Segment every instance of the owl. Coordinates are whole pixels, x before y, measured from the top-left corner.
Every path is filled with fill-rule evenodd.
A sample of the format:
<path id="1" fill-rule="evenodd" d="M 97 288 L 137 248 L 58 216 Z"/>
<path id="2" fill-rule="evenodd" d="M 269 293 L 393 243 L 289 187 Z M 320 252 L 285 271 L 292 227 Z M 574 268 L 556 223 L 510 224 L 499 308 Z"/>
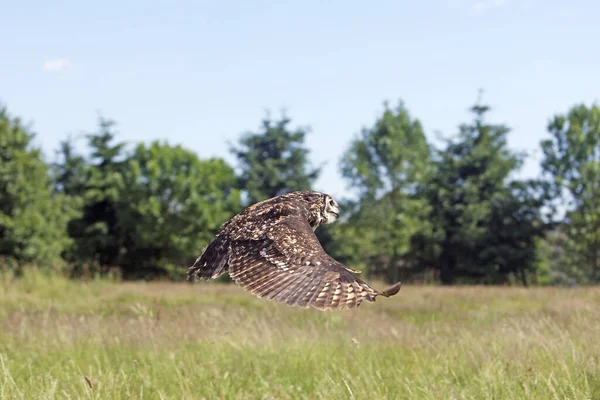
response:
<path id="1" fill-rule="evenodd" d="M 400 281 L 381 293 L 355 275 L 361 272 L 347 267 L 326 253 L 315 234 L 318 225 L 334 223 L 340 216 L 339 204 L 328 194 L 312 191 L 294 191 L 253 204 L 223 224 L 215 238 L 187 271 L 187 280 L 214 279 L 227 272 L 235 283 L 258 297 L 276 301 L 292 306 L 322 310 L 338 310 L 358 307 L 363 301 L 372 302 L 379 296 L 389 297 L 397 294 L 401 285 Z"/>

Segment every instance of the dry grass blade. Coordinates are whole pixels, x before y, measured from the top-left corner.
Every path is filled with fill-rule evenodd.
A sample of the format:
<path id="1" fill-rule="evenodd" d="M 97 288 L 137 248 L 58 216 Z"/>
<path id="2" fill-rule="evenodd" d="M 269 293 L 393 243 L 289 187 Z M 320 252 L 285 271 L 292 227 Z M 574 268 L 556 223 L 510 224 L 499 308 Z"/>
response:
<path id="1" fill-rule="evenodd" d="M 93 389 L 94 387 L 92 380 L 88 376 L 84 376 L 84 378 L 88 385 L 90 389 Z"/>

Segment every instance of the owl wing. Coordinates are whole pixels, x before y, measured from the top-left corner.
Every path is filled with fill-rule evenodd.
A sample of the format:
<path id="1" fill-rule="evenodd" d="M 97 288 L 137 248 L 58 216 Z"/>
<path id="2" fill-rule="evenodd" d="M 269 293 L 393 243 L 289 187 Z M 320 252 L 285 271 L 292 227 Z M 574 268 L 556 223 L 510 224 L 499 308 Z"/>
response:
<path id="1" fill-rule="evenodd" d="M 230 276 L 239 285 L 259 297 L 277 301 L 291 306 L 312 307 L 322 310 L 332 310 L 358 307 L 363 301 L 373 302 L 378 295 L 388 297 L 396 294 L 400 288 L 400 282 L 383 292 L 379 292 L 351 273 L 348 269 L 325 252 L 305 218 L 296 215 L 292 215 L 277 222 L 259 238 L 235 240 L 231 244 L 228 263 Z"/>

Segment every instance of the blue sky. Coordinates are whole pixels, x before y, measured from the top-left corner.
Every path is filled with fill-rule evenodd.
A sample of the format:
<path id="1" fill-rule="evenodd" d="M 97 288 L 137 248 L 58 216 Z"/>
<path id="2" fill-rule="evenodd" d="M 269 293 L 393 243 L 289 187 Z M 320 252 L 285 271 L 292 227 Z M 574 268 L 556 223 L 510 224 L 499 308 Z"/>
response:
<path id="1" fill-rule="evenodd" d="M 181 144 L 203 157 L 221 156 L 232 162 L 226 141 L 235 142 L 241 133 L 258 128 L 267 108 L 277 117 L 284 107 L 294 124 L 313 127 L 307 141 L 314 164 L 327 163 L 316 188 L 341 197 L 347 193 L 345 182 L 339 176 L 338 161 L 341 153 L 362 127 L 370 125 L 381 112 L 384 99 L 394 104 L 401 98 L 414 116 L 421 120 L 432 142 L 437 131 L 453 135 L 458 124 L 471 118 L 466 109 L 476 100 L 478 87 L 485 89 L 484 100 L 494 108 L 488 119 L 512 126 L 509 142 L 512 148 L 533 153 L 520 176 L 534 176 L 539 170 L 539 141 L 545 137 L 547 120 L 555 113 L 562 113 L 575 103 L 600 101 L 600 54 L 598 50 L 600 3 L 592 1 L 508 0 L 379 1 L 371 3 L 355 1 L 226 1 L 218 2 L 195 1 L 116 1 L 88 2 L 72 1 L 38 2 L 24 0 L 6 3 L 2 8 L 0 78 L 0 100 L 13 113 L 32 123 L 38 142 L 50 157 L 65 135 L 95 130 L 98 112 L 117 121 L 122 140 L 132 141 L 162 139 Z"/>

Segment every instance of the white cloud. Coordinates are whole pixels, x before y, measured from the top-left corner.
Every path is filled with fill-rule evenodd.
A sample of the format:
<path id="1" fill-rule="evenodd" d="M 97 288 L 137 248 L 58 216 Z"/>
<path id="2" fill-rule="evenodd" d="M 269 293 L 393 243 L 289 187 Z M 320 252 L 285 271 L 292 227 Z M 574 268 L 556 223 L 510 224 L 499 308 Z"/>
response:
<path id="1" fill-rule="evenodd" d="M 48 71 L 60 71 L 64 70 L 68 68 L 72 65 L 71 61 L 65 58 L 58 58 L 54 59 L 51 59 L 44 61 L 43 66 L 43 70 Z"/>

